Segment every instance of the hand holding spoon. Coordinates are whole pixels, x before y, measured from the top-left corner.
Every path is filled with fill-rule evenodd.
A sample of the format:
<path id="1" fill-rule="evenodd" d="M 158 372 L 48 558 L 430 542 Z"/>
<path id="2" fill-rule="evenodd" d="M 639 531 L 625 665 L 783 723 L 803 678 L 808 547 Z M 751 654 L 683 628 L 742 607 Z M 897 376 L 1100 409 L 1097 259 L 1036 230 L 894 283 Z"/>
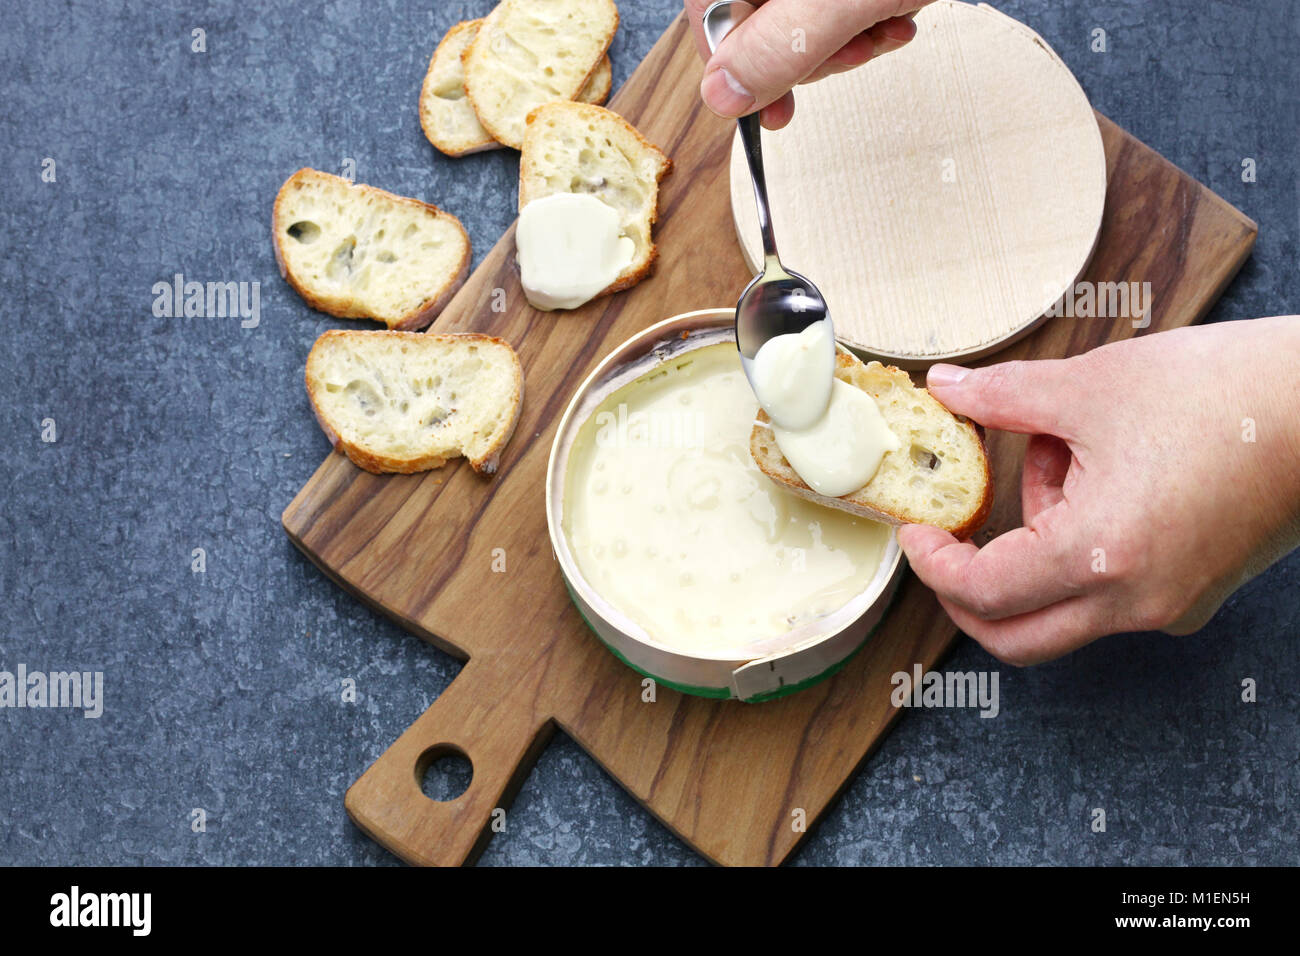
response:
<path id="1" fill-rule="evenodd" d="M 745 289 L 736 308 L 736 339 L 743 367 L 760 404 L 775 424 L 788 429 L 805 429 L 820 420 L 829 403 L 835 367 L 835 338 L 827 304 L 820 291 L 805 277 L 784 267 L 779 259 L 768 201 L 762 155 L 760 114 L 756 111 L 738 120 L 741 140 L 753 182 L 765 257 L 764 269 Z M 710 51 L 716 52 L 725 37 L 756 9 L 741 0 L 721 0 L 708 8 L 702 19 Z"/>

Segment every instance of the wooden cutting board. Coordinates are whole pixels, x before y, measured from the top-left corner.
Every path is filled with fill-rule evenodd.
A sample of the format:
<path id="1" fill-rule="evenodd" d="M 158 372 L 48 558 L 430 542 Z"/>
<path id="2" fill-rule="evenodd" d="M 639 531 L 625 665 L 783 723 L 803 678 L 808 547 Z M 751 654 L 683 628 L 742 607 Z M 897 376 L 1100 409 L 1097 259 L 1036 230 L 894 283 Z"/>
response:
<path id="1" fill-rule="evenodd" d="M 293 542 L 341 586 L 467 664 L 448 688 L 348 791 L 345 806 L 357 825 L 407 862 L 456 865 L 475 858 L 552 731 L 561 727 L 669 828 L 711 860 L 726 864 L 776 864 L 786 859 L 898 717 L 889 700 L 890 675 L 918 663 L 929 669 L 949 650 L 958 635 L 929 592 L 910 575 L 884 625 L 839 676 L 789 698 L 756 705 L 693 698 L 659 687 L 652 703 L 643 699 L 643 678 L 616 660 L 588 630 L 570 602 L 550 550 L 544 514 L 545 469 L 555 426 L 574 388 L 607 350 L 655 321 L 693 309 L 731 305 L 748 278 L 732 225 L 727 179 L 733 124 L 711 116 L 697 98 L 701 66 L 684 19 L 676 20 L 612 103 L 677 163 L 662 192 L 657 274 L 634 289 L 572 313 L 542 314 L 527 307 L 516 273 L 513 230 L 507 232 L 432 328 L 436 331 L 480 331 L 502 336 L 518 349 L 527 380 L 523 415 L 494 480 L 481 479 L 460 462 L 424 475 L 374 477 L 332 453 L 286 509 L 282 521 Z M 1103 117 L 1099 118 L 1107 153 L 1110 193 L 1099 246 L 1085 279 L 1152 282 L 1154 309 L 1148 333 L 1197 321 L 1221 292 L 1253 247 L 1255 224 Z M 997 359 L 1065 356 L 1138 333 L 1128 321 L 1059 318 L 1048 322 Z M 999 489 L 986 538 L 1019 523 L 1018 480 L 1024 440 L 996 433 L 989 442 Z M 454 801 L 432 802 L 418 783 L 427 762 L 446 752 L 462 752 L 474 766 L 470 787 Z M 497 289 L 504 290 L 505 311 L 492 310 Z"/>

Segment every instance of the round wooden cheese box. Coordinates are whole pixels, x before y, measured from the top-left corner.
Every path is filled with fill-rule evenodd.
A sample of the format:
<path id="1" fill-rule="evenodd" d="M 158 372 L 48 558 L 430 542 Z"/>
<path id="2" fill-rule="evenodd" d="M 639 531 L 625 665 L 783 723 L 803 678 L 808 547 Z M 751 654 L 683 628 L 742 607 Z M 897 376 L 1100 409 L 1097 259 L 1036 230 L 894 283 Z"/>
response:
<path id="1" fill-rule="evenodd" d="M 869 356 L 911 368 L 984 356 L 1025 335 L 1076 284 L 1092 255 L 1102 223 L 1107 173 L 1101 134 L 1087 97 L 1068 68 L 1040 37 L 1020 23 L 986 6 L 939 0 L 916 15 L 917 37 L 907 46 L 844 74 L 797 88 L 795 117 L 786 129 L 762 134 L 774 224 L 783 262 L 814 281 L 827 298 L 840 341 Z M 756 273 L 762 257 L 751 179 L 737 138 L 731 158 L 731 198 L 737 233 L 747 260 Z"/>

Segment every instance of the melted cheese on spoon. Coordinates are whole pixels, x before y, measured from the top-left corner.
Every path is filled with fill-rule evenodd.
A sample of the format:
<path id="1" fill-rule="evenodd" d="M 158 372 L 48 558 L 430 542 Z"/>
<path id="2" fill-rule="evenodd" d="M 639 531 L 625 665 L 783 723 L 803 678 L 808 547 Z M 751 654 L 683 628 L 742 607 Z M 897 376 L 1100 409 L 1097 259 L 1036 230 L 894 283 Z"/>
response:
<path id="1" fill-rule="evenodd" d="M 798 332 L 776 336 L 762 345 L 753 362 L 752 377 L 756 398 L 772 420 L 773 432 L 779 448 L 798 476 L 816 492 L 829 497 L 841 497 L 860 489 L 874 477 L 885 454 L 901 447 L 901 442 L 889 428 L 874 400 L 865 392 L 834 377 L 835 353 L 832 323 L 828 317 Z"/>

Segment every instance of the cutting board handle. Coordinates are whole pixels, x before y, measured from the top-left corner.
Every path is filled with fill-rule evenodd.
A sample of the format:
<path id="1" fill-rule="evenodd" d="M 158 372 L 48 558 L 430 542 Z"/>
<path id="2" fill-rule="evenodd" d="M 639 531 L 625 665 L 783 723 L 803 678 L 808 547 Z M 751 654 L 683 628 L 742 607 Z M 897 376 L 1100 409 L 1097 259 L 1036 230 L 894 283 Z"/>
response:
<path id="1" fill-rule="evenodd" d="M 418 865 L 459 865 L 473 861 L 505 822 L 504 811 L 549 736 L 550 719 L 535 714 L 532 695 L 522 684 L 505 681 L 486 664 L 472 659 L 419 719 L 406 730 L 347 791 L 344 807 L 359 828 L 407 862 Z M 432 800 L 422 791 L 422 778 L 431 762 L 450 753 L 466 757 L 473 767 L 469 787 L 457 798 L 444 802 Z"/>

